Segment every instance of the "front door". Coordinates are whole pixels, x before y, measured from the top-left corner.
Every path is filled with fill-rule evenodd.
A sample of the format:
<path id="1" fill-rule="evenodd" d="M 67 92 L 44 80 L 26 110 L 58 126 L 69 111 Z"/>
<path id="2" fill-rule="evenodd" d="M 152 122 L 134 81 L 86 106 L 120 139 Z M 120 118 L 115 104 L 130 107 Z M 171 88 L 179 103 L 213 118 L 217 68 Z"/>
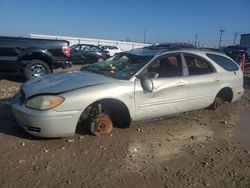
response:
<path id="1" fill-rule="evenodd" d="M 150 78 L 153 83 L 153 92 L 147 92 L 142 88 L 141 83 L 141 79 L 137 78 L 135 82 L 135 102 L 137 114 L 137 120 L 139 121 L 141 120 L 154 119 L 166 116 L 170 116 L 181 112 L 181 108 L 182 100 L 186 96 L 183 96 L 182 69 L 182 64 L 180 54 L 168 54 L 170 55 L 165 55 L 161 57 L 156 60 L 143 70 L 142 75 L 153 75 L 155 76 Z"/>
<path id="2" fill-rule="evenodd" d="M 72 49 L 71 52 L 71 61 L 75 64 L 82 64 L 84 62 L 82 58 L 82 45 L 78 45 Z"/>

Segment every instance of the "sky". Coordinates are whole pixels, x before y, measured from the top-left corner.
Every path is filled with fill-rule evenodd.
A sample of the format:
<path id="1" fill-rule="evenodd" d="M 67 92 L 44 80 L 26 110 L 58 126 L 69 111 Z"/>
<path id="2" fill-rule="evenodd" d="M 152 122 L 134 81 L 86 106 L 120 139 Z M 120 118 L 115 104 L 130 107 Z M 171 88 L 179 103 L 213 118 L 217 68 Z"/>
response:
<path id="1" fill-rule="evenodd" d="M 219 30 L 224 30 L 222 37 L 222 45 L 224 46 L 233 44 L 235 34 L 237 31 L 236 43 L 239 43 L 240 38 L 240 34 L 250 33 L 250 0 L 150 0 L 0 0 L 0 36 L 29 36 L 29 34 L 44 34 L 65 36 L 80 37 L 103 39 L 124 40 L 128 40 L 138 42 L 143 42 L 146 29 L 146 43 L 173 42 L 194 42 L 197 33 L 197 41 L 210 47 L 218 47 L 220 35 Z"/>

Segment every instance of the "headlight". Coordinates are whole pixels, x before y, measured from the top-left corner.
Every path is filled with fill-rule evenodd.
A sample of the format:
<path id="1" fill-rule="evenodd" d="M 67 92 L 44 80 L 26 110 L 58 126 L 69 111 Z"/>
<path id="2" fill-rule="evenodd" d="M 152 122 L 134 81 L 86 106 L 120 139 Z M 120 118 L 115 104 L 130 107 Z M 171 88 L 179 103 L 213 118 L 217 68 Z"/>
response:
<path id="1" fill-rule="evenodd" d="M 48 95 L 40 95 L 42 96 L 37 96 L 30 99 L 25 103 L 26 107 L 39 110 L 46 110 L 54 108 L 59 105 L 64 101 L 64 98 L 60 96 Z"/>

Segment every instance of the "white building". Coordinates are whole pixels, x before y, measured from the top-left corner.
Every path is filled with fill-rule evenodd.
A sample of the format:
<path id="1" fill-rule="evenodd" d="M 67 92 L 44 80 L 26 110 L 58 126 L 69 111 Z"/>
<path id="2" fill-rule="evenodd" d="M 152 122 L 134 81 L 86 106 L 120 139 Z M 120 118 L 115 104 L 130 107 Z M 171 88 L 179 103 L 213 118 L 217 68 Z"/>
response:
<path id="1" fill-rule="evenodd" d="M 86 38 L 72 37 L 64 36 L 46 35 L 34 34 L 30 34 L 31 39 L 32 38 L 49 39 L 66 40 L 70 42 L 70 45 L 77 44 L 84 44 L 103 45 L 112 45 L 119 46 L 123 51 L 127 51 L 136 48 L 140 48 L 151 45 L 151 44 L 138 43 L 132 42 L 119 41 L 113 40 L 96 39 L 90 38 Z"/>

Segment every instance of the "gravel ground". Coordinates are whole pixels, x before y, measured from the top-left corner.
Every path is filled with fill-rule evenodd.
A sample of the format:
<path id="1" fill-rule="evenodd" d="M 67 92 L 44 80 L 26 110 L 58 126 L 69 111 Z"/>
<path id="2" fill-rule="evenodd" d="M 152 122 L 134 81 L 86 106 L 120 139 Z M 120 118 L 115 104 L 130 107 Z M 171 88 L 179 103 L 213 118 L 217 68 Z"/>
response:
<path id="1" fill-rule="evenodd" d="M 84 126 L 80 124 L 74 137 L 55 139 L 39 139 L 28 135 L 19 128 L 12 115 L 8 102 L 17 91 L 24 80 L 21 76 L 13 75 L 5 75 L 0 78 L 0 140 L 1 144 L 0 151 L 0 187 L 110 187 L 250 187 L 250 128 L 249 124 L 250 118 L 250 90 L 246 89 L 243 98 L 238 102 L 224 105 L 216 111 L 204 110 L 186 113 L 171 119 L 141 123 L 126 129 L 115 128 L 109 136 L 96 137 L 88 134 Z M 250 85 L 247 78 L 245 88 Z"/>

